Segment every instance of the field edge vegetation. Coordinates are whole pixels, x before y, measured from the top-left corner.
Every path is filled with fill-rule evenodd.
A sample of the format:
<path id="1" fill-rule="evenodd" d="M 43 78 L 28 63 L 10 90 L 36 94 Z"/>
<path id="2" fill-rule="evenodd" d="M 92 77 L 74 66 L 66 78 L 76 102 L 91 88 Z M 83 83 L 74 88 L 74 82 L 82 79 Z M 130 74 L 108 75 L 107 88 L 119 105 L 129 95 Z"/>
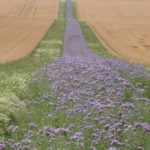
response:
<path id="1" fill-rule="evenodd" d="M 4 139 L 4 135 L 7 136 L 9 135 L 9 131 L 8 126 L 13 123 L 17 123 L 16 116 L 17 113 L 21 111 L 22 111 L 24 114 L 27 110 L 26 106 L 22 100 L 24 100 L 24 97 L 22 97 L 28 88 L 28 85 L 30 81 L 33 77 L 36 72 L 42 67 L 54 61 L 60 57 L 62 53 L 63 40 L 65 27 L 65 2 L 64 0 L 60 0 L 60 5 L 58 17 L 53 23 L 44 37 L 33 52 L 32 54 L 24 58 L 24 59 L 9 63 L 4 65 L 0 65 L 0 73 L 1 71 L 0 78 L 0 110 L 0 139 Z"/>
<path id="2" fill-rule="evenodd" d="M 99 57 L 101 57 L 107 59 L 114 59 L 122 61 L 126 61 L 124 60 L 123 60 L 117 57 L 112 55 L 101 43 L 94 32 L 87 23 L 79 20 L 78 15 L 78 11 L 77 4 L 76 0 L 73 0 L 73 16 L 79 23 L 85 38 L 89 46 L 94 53 Z M 139 83 L 143 83 L 141 84 L 141 88 L 142 88 L 146 86 L 149 87 L 145 92 L 145 94 L 144 95 L 149 98 L 150 98 L 150 93 L 149 95 L 150 87 L 150 81 L 146 79 L 142 78 L 136 79 L 131 78 L 133 79 L 127 79 L 132 83 L 134 84 Z M 150 72 L 150 67 L 145 69 L 148 70 L 146 71 Z"/>
<path id="3" fill-rule="evenodd" d="M 15 132 L 7 132 L 6 138 L 15 140 L 16 147 L 22 146 L 20 147 L 25 148 L 31 147 L 40 150 L 52 149 L 55 150 L 81 150 L 98 149 L 105 150 L 110 146 L 109 150 L 121 146 L 122 150 L 136 149 L 139 146 L 145 146 L 147 150 L 150 148 L 150 142 L 149 134 L 145 134 L 141 128 L 137 128 L 137 133 L 130 130 L 124 134 L 125 124 L 134 126 L 134 122 L 140 122 L 138 116 L 143 117 L 140 121 L 150 123 L 149 118 L 149 104 L 145 111 L 146 103 L 133 99 L 133 87 L 139 91 L 141 97 L 150 98 L 148 85 L 150 84 L 145 78 L 142 78 L 144 74 L 144 68 L 137 66 L 131 65 L 125 62 L 107 59 L 107 62 L 103 59 L 106 65 L 101 65 L 87 59 L 84 63 L 82 60 L 68 62 L 68 61 L 61 61 L 42 68 L 39 71 L 34 77 L 32 81 L 28 84 L 28 88 L 23 92 L 17 94 L 21 99 L 25 99 L 27 104 L 27 110 L 29 111 L 22 112 L 16 115 L 16 120 L 11 129 Z M 111 142 L 108 136 L 113 134 L 106 134 L 110 132 L 118 136 Z M 118 103 L 118 96 L 123 98 L 121 102 Z M 108 95 L 112 93 L 106 100 L 104 94 Z M 130 146 L 124 147 L 124 142 L 125 142 Z M 11 150 L 13 145 L 10 144 L 9 150 Z M 98 74 L 98 80 L 94 79 Z M 113 101 L 114 106 L 110 106 L 110 105 Z M 89 81 L 88 77 L 93 77 Z M 127 81 L 132 81 L 133 85 Z M 125 122 L 122 118 L 124 114 Z M 133 144 L 134 139 L 137 143 Z M 116 87 L 118 89 L 113 93 Z M 126 120 L 126 117 L 132 118 Z M 139 74 L 141 78 L 137 78 Z M 111 84 L 113 80 L 115 84 Z M 121 90 L 125 88 L 125 92 Z M 129 141 L 125 141 L 125 139 L 129 139 Z M 117 96 L 114 95 L 117 91 Z M 112 132 L 108 129 L 113 129 Z M 86 104 L 90 103 L 90 105 Z"/>
<path id="4" fill-rule="evenodd" d="M 118 57 L 114 56 L 103 46 L 99 40 L 96 35 L 87 23 L 83 21 L 80 21 L 78 17 L 78 11 L 77 4 L 76 0 L 73 0 L 73 16 L 76 20 L 77 18 L 78 23 L 79 23 L 84 36 L 88 44 L 91 49 L 97 56 L 108 59 L 119 59 Z"/>

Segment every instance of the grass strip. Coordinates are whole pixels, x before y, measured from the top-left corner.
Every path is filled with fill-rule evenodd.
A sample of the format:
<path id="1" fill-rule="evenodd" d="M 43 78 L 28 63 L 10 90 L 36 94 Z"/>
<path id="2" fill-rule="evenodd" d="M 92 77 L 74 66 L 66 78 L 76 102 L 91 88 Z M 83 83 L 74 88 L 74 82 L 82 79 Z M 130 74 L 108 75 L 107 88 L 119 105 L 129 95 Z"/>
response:
<path id="1" fill-rule="evenodd" d="M 65 2 L 61 0 L 60 5 L 58 19 L 56 19 L 46 34 L 32 54 L 21 60 L 3 65 L 0 65 L 0 118 L 0 137 L 1 139 L 3 134 L 8 134 L 6 133 L 7 129 L 7 126 L 13 122 L 15 122 L 15 113 L 21 109 L 24 108 L 24 104 L 19 100 L 25 98 L 19 95 L 25 95 L 22 93 L 25 93 L 29 82 L 38 69 L 52 62 L 57 59 L 61 55 L 62 51 L 63 41 L 65 26 Z M 17 108 L 20 108 L 16 110 L 16 103 L 18 104 Z"/>
<path id="2" fill-rule="evenodd" d="M 88 43 L 89 46 L 97 56 L 104 58 L 111 59 L 120 59 L 118 58 L 117 57 L 112 55 L 100 42 L 96 35 L 95 34 L 89 26 L 89 25 L 84 22 L 79 21 L 79 23 L 80 25 L 85 38 Z"/>

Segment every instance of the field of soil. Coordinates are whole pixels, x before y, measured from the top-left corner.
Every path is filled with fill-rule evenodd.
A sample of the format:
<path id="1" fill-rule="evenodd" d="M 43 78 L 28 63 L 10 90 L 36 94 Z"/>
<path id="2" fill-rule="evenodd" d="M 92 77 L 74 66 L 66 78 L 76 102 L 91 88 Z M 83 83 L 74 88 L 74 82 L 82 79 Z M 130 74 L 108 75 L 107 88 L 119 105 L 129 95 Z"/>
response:
<path id="1" fill-rule="evenodd" d="M 86 21 L 95 32 L 100 40 L 106 48 L 112 52 L 113 54 L 125 59 L 126 60 L 137 63 L 145 65 L 150 65 L 150 1 L 146 0 L 77 0 L 78 12 L 79 19 L 82 21 Z"/>
<path id="2" fill-rule="evenodd" d="M 20 59 L 26 56 L 31 53 L 45 34 L 50 26 L 57 17 L 59 8 L 59 0 L 0 0 L 0 62 L 1 64 Z"/>

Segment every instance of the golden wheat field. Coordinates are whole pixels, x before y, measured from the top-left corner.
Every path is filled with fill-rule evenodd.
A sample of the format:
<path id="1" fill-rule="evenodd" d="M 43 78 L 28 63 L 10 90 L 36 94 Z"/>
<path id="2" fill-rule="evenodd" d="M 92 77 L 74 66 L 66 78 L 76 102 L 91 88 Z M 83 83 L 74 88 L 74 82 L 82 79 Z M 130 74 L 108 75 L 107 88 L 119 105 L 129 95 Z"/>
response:
<path id="1" fill-rule="evenodd" d="M 20 59 L 31 53 L 45 34 L 53 22 L 57 17 L 59 8 L 59 0 L 0 0 L 0 62 L 1 64 Z"/>
<path id="2" fill-rule="evenodd" d="M 97 36 L 104 46 L 114 54 L 131 62 L 133 62 L 145 65 L 150 65 L 150 1 L 148 0 L 77 0 L 78 15 L 80 20 L 82 21 L 86 21 L 97 35 Z"/>

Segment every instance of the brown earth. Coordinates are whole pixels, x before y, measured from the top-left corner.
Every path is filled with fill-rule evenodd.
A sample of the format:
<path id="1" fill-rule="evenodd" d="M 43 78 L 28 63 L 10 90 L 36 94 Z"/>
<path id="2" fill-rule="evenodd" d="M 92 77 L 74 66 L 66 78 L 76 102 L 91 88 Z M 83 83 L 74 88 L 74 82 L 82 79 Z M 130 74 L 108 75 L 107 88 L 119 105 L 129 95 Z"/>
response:
<path id="1" fill-rule="evenodd" d="M 100 40 L 108 50 L 110 50 L 113 54 L 125 59 L 126 60 L 140 64 L 146 65 L 150 66 L 150 1 L 148 0 L 77 0 L 78 12 L 79 19 L 82 21 L 86 21 L 95 32 Z"/>
<path id="2" fill-rule="evenodd" d="M 39 42 L 43 37 L 52 23 L 53 23 L 54 19 L 57 18 L 59 7 L 59 0 L 0 0 L 0 62 L 1 64 L 20 59 L 26 56 L 32 52 Z"/>

